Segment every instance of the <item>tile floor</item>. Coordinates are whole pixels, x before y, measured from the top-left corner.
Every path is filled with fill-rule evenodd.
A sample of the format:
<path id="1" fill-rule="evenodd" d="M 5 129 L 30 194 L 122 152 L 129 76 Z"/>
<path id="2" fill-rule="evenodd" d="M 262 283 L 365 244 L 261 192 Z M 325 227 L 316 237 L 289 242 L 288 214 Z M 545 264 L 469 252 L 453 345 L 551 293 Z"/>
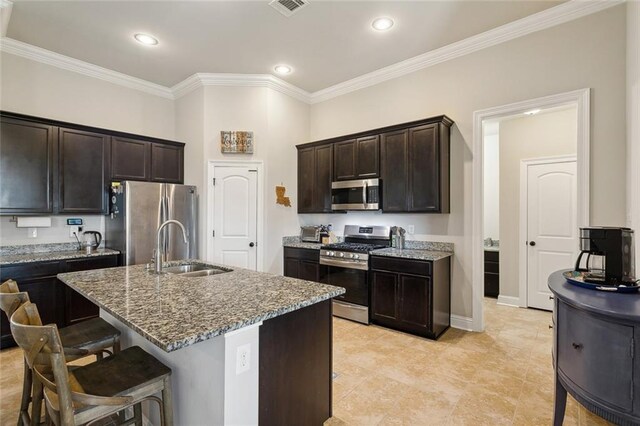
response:
<path id="1" fill-rule="evenodd" d="M 338 375 L 334 382 L 334 416 L 325 425 L 501 425 L 550 425 L 553 405 L 553 376 L 550 353 L 553 333 L 548 327 L 551 313 L 500 306 L 492 299 L 486 299 L 486 333 L 470 333 L 451 328 L 436 342 L 374 326 L 366 326 L 340 319 L 334 319 L 334 370 Z M 18 349 L 0 350 L 0 425 L 15 424 L 20 400 L 22 373 L 22 355 Z M 565 425 L 598 425 L 607 423 L 585 410 L 569 397 Z"/>

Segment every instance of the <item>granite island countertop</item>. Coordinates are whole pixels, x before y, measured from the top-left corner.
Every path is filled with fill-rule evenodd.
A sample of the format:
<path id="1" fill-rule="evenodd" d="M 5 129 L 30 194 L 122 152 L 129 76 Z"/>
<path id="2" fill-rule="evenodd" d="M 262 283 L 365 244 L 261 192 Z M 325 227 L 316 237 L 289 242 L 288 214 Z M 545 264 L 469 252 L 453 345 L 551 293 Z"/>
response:
<path id="1" fill-rule="evenodd" d="M 448 251 L 442 251 L 419 249 L 415 249 L 407 248 L 403 249 L 395 248 L 385 248 L 383 249 L 374 250 L 369 254 L 376 256 L 380 256 L 401 258 L 428 261 L 436 261 L 453 255 L 455 253 Z"/>
<path id="2" fill-rule="evenodd" d="M 100 248 L 89 254 L 86 251 L 75 248 L 75 244 L 71 245 L 65 244 L 51 244 L 47 245 L 18 246 L 2 247 L 0 250 L 0 266 L 6 266 L 29 263 L 71 259 L 95 257 L 113 255 L 119 255 L 119 251 L 104 248 Z"/>
<path id="3" fill-rule="evenodd" d="M 59 279 L 166 352 L 174 351 L 223 334 L 321 302 L 344 293 L 344 288 L 238 268 L 233 271 L 204 277 L 184 277 L 168 274 L 157 275 L 145 269 L 144 265 L 122 267 L 58 274 Z M 166 264 L 179 265 L 180 261 Z"/>

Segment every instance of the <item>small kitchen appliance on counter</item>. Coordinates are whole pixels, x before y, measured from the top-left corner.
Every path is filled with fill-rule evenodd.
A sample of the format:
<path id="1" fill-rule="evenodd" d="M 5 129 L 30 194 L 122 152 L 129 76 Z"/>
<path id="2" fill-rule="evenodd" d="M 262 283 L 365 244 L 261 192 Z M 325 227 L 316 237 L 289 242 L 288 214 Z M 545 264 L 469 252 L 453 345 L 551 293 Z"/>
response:
<path id="1" fill-rule="evenodd" d="M 390 227 L 386 226 L 368 226 L 346 225 L 344 231 L 344 242 L 321 246 L 319 264 L 328 266 L 325 281 L 328 284 L 346 288 L 346 293 L 333 299 L 333 315 L 366 324 L 369 324 L 369 253 L 374 250 L 391 246 Z"/>
<path id="2" fill-rule="evenodd" d="M 102 240 L 102 236 L 100 232 L 96 231 L 84 231 L 83 234 L 83 240 L 81 244 L 81 249 L 83 248 L 87 254 L 91 254 L 97 250 Z"/>
<path id="3" fill-rule="evenodd" d="M 322 226 L 301 226 L 300 231 L 300 240 L 303 242 L 314 242 L 318 243 L 321 242 L 321 232 Z"/>
<path id="4" fill-rule="evenodd" d="M 580 229 L 580 253 L 577 259 L 574 271 L 564 275 L 572 283 L 586 287 L 614 291 L 619 288 L 628 289 L 639 286 L 635 276 L 634 239 L 633 241 L 634 231 L 628 228 L 614 227 L 586 227 Z M 582 262 L 586 254 L 586 260 L 583 267 Z"/>

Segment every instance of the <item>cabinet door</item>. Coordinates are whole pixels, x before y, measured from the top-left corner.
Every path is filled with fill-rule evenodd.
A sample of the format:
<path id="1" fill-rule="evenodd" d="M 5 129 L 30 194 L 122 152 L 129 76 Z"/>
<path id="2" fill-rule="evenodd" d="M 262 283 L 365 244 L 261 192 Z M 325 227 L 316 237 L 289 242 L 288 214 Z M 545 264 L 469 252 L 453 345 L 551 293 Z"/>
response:
<path id="1" fill-rule="evenodd" d="M 176 183 L 183 184 L 183 147 L 153 143 L 151 146 L 151 180 L 157 182 Z"/>
<path id="2" fill-rule="evenodd" d="M 65 325 L 71 325 L 81 321 L 99 316 L 99 307 L 71 288 L 61 283 L 64 289 L 65 305 Z M 113 267 L 117 266 L 117 256 L 106 256 L 97 258 L 70 260 L 66 261 L 66 272 L 72 272 Z"/>
<path id="3" fill-rule="evenodd" d="M 633 379 L 633 327 L 605 320 L 586 312 L 574 308 L 560 301 L 557 305 L 557 345 L 558 369 L 589 396 L 626 412 L 630 412 L 633 407 L 633 393 L 632 389 Z"/>
<path id="4" fill-rule="evenodd" d="M 377 135 L 357 139 L 356 143 L 357 147 L 356 152 L 356 178 L 372 178 L 380 176 L 379 161 L 379 136 Z"/>
<path id="5" fill-rule="evenodd" d="M 315 149 L 312 147 L 298 150 L 298 213 L 308 213 L 314 211 L 313 198 L 315 182 Z"/>
<path id="6" fill-rule="evenodd" d="M 57 203 L 59 213 L 87 213 L 106 214 L 108 210 L 108 175 L 110 159 L 109 152 L 110 137 L 103 134 L 60 128 L 59 133 L 59 161 Z"/>
<path id="7" fill-rule="evenodd" d="M 61 327 L 64 325 L 64 318 L 63 311 L 64 305 L 62 299 L 62 284 L 57 280 L 56 276 L 47 276 L 49 277 L 27 278 L 21 279 L 18 283 L 20 290 L 28 293 L 31 302 L 36 304 L 43 324 L 50 324 L 54 323 Z M 0 348 L 15 346 L 15 342 L 12 337 L 8 320 L 5 314 L 1 312 L 0 327 Z"/>
<path id="8" fill-rule="evenodd" d="M 408 130 L 395 131 L 381 135 L 381 166 L 382 190 L 383 194 L 382 203 L 384 212 L 406 212 L 408 207 L 407 198 L 407 188 L 408 178 L 407 174 L 408 148 Z"/>
<path id="9" fill-rule="evenodd" d="M 400 300 L 399 307 L 399 318 L 405 326 L 426 329 L 430 328 L 430 293 L 431 282 L 430 278 L 410 275 L 399 274 L 399 296 Z"/>
<path id="10" fill-rule="evenodd" d="M 372 280 L 372 294 L 371 299 L 372 307 L 372 311 L 371 315 L 374 320 L 380 320 L 383 322 L 396 322 L 398 319 L 398 274 L 376 271 L 371 272 Z"/>
<path id="11" fill-rule="evenodd" d="M 409 129 L 408 154 L 408 184 L 409 188 L 408 211 L 415 212 L 440 212 L 440 163 L 438 129 L 438 124 L 430 124 Z"/>
<path id="12" fill-rule="evenodd" d="M 284 276 L 294 278 L 299 278 L 300 272 L 299 273 L 300 266 L 300 262 L 298 259 L 288 258 L 284 258 Z"/>
<path id="13" fill-rule="evenodd" d="M 331 188 L 333 177 L 333 145 L 327 145 L 323 146 L 315 147 L 315 163 L 316 169 L 314 193 L 314 212 L 332 212 L 331 205 Z"/>
<path id="14" fill-rule="evenodd" d="M 2 175 L 0 182 L 0 214 L 14 214 L 53 213 L 53 174 L 55 149 L 57 138 L 56 128 L 48 125 L 3 117 L 0 126 L 0 168 Z"/>
<path id="15" fill-rule="evenodd" d="M 320 266 L 318 262 L 306 261 L 300 261 L 299 274 L 298 278 L 300 279 L 317 282 L 321 282 L 320 275 Z"/>
<path id="16" fill-rule="evenodd" d="M 150 142 L 124 138 L 120 137 L 112 137 L 111 144 L 111 180 L 135 180 L 146 181 L 150 179 L 151 173 L 151 151 Z"/>
<path id="17" fill-rule="evenodd" d="M 356 139 L 334 143 L 334 180 L 338 181 L 341 180 L 349 180 L 356 179 L 357 174 L 356 170 L 357 166 L 356 159 Z"/>

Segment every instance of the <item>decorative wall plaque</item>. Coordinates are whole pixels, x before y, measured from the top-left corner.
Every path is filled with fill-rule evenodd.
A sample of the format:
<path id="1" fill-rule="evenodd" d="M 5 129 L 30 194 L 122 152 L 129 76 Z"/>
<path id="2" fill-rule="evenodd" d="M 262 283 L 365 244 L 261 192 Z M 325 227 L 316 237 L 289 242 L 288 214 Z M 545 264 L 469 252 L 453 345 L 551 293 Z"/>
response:
<path id="1" fill-rule="evenodd" d="M 285 196 L 286 190 L 287 189 L 283 186 L 276 186 L 275 189 L 277 198 L 276 200 L 276 204 L 278 204 L 283 205 L 287 207 L 291 207 L 291 205 L 290 198 Z"/>
<path id="2" fill-rule="evenodd" d="M 224 153 L 253 154 L 253 132 L 249 131 L 221 131 L 221 152 Z"/>

